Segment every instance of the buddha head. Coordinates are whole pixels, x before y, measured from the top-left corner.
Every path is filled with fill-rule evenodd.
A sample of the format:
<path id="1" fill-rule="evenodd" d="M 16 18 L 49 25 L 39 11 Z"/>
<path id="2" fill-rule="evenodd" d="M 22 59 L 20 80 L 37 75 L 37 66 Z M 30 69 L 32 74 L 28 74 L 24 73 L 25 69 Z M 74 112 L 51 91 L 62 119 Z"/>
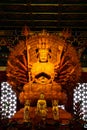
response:
<path id="1" fill-rule="evenodd" d="M 51 49 L 50 49 L 48 44 L 48 40 L 44 38 L 40 38 L 42 39 L 39 39 L 39 43 L 38 43 L 36 51 L 37 55 L 38 60 L 39 58 L 39 62 L 45 63 L 43 62 L 48 62 L 48 60 L 50 56 Z"/>

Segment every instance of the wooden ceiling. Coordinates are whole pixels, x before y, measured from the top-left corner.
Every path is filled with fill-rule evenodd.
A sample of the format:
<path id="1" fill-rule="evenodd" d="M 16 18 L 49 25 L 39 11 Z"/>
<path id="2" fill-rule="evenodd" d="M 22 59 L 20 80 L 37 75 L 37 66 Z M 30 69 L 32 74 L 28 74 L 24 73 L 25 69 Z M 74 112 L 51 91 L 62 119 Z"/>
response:
<path id="1" fill-rule="evenodd" d="M 63 29 L 64 28 L 71 28 L 72 30 L 81 31 L 87 31 L 87 0 L 0 0 L 0 30 L 9 31 L 19 30 L 20 31 L 24 25 L 25 25 L 29 26 L 32 31 L 39 31 L 43 29 L 45 29 L 49 31 L 59 31 Z"/>

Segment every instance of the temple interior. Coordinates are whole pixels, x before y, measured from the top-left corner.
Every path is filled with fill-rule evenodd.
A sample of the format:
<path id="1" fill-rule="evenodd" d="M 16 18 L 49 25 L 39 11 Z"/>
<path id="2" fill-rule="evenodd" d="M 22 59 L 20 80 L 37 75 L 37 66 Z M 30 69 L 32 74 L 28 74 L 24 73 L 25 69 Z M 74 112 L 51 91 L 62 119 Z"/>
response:
<path id="1" fill-rule="evenodd" d="M 0 64 L 0 130 L 17 130 L 21 129 L 26 130 L 46 130 L 50 129 L 55 130 L 82 130 L 87 128 L 87 12 L 86 10 L 87 6 L 87 2 L 80 0 L 71 0 L 71 2 L 68 0 L 64 1 L 56 0 L 37 0 L 37 2 L 34 0 L 7 0 L 7 2 L 4 0 L 0 2 Z"/>

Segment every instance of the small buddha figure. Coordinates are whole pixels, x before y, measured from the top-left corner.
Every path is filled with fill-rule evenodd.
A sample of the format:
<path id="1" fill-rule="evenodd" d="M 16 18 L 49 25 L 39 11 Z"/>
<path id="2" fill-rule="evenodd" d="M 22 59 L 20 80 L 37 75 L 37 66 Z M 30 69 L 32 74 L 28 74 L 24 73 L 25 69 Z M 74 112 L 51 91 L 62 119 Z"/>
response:
<path id="1" fill-rule="evenodd" d="M 45 120 L 47 113 L 47 107 L 46 100 L 44 98 L 44 94 L 42 93 L 41 92 L 39 100 L 37 102 L 36 114 L 37 114 L 41 116 L 43 120 Z"/>
<path id="2" fill-rule="evenodd" d="M 24 108 L 24 122 L 29 122 L 30 120 L 30 101 L 28 100 L 26 100 Z"/>
<path id="3" fill-rule="evenodd" d="M 52 103 L 52 108 L 53 116 L 54 120 L 59 120 L 59 113 L 58 104 L 58 100 L 53 100 Z"/>

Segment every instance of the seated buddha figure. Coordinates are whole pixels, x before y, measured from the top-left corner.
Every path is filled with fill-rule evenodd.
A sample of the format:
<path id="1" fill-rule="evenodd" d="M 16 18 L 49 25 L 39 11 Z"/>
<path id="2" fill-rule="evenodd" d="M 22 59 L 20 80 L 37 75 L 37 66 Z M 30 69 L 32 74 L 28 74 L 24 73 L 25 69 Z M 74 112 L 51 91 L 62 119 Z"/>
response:
<path id="1" fill-rule="evenodd" d="M 54 64 L 49 61 L 51 55 L 51 51 L 49 47 L 47 46 L 49 45 L 44 42 L 46 41 L 42 41 L 40 45 L 39 43 L 39 46 L 36 50 L 37 58 L 37 62 L 33 63 L 31 69 L 31 80 L 32 78 L 31 83 L 32 81 L 31 86 L 31 91 L 34 93 L 32 94 L 37 93 L 38 93 L 39 96 L 41 92 L 44 93 L 44 96 L 47 92 L 48 93 L 50 94 L 52 86 L 52 83 L 54 79 L 55 74 L 54 69 Z M 38 97 L 37 100 L 39 97 L 38 95 Z"/>
<path id="2" fill-rule="evenodd" d="M 42 93 L 41 92 L 40 97 L 37 102 L 36 114 L 40 115 L 43 120 L 46 118 L 47 112 L 47 106 L 46 101 L 44 97 L 44 94 Z"/>
<path id="3" fill-rule="evenodd" d="M 50 61 L 49 63 L 50 54 L 50 50 L 46 44 L 44 43 L 42 43 L 40 47 L 39 45 L 39 47 L 36 51 L 38 60 L 36 63 L 33 63 L 31 70 L 32 79 L 39 83 L 44 84 L 48 83 L 49 82 L 54 79 L 54 74 L 55 76 L 54 69 L 54 63 L 53 65 Z"/>
<path id="4" fill-rule="evenodd" d="M 51 99 L 51 101 L 54 97 L 54 96 L 58 97 L 58 95 L 61 90 L 61 86 L 56 83 L 55 83 L 54 79 L 55 75 L 55 66 L 54 64 L 50 62 L 51 54 L 51 49 L 48 43 L 47 39 L 43 39 L 45 38 L 39 40 L 43 40 L 38 42 L 40 43 L 37 46 L 36 51 L 37 61 L 34 63 L 30 64 L 31 68 L 30 69 L 30 75 L 31 75 L 30 79 L 31 79 L 28 83 L 24 85 L 22 94 L 19 95 L 23 95 L 20 97 L 23 97 L 24 94 L 25 101 L 27 99 L 32 100 L 37 99 L 37 101 L 39 97 L 42 92 L 45 96 L 46 101 L 47 100 Z M 53 98 L 52 96 L 53 94 Z M 32 97 L 29 97 L 30 96 Z"/>
<path id="5" fill-rule="evenodd" d="M 47 38 L 43 37 L 42 37 L 38 39 L 37 47 L 35 49 L 36 52 L 34 52 L 36 57 L 35 62 L 34 61 L 32 62 L 31 60 L 30 49 L 32 50 L 31 46 L 29 44 L 29 48 L 28 52 L 30 57 L 29 59 L 29 63 L 28 65 L 30 77 L 28 78 L 30 78 L 29 82 L 24 85 L 23 88 L 23 92 L 21 92 L 19 98 L 21 97 L 23 98 L 23 96 L 25 101 L 27 99 L 32 100 L 38 100 L 41 93 L 43 93 L 45 95 L 45 99 L 48 100 L 53 100 L 55 98 L 59 98 L 59 95 L 58 97 L 60 90 L 61 92 L 61 86 L 57 84 L 54 80 L 56 74 L 55 69 L 55 65 L 53 61 L 52 63 L 52 56 L 54 53 L 52 51 L 51 46 Z M 59 58 L 57 59 L 60 59 L 60 55 L 58 50 Z M 24 102 L 22 98 L 22 101 L 20 102 Z"/>

